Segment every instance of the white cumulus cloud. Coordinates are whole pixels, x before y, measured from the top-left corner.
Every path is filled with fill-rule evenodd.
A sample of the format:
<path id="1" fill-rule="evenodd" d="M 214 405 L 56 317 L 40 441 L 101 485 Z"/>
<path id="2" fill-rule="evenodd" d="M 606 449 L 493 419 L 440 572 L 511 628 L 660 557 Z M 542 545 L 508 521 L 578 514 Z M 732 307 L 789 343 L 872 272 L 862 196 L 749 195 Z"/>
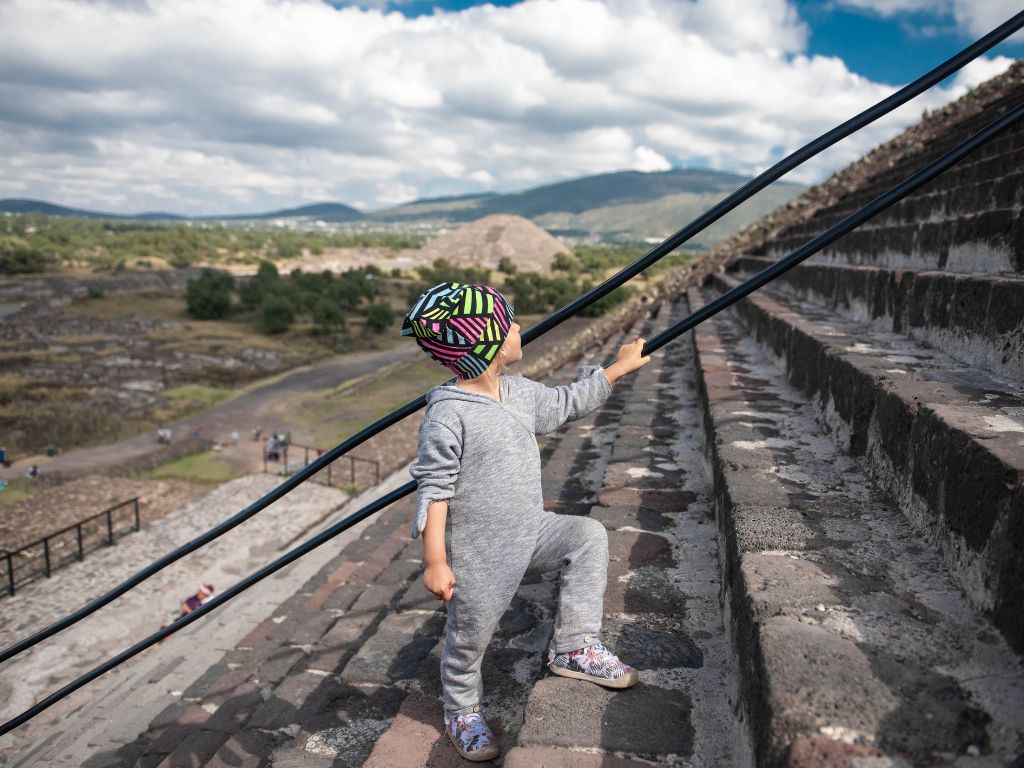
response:
<path id="1" fill-rule="evenodd" d="M 379 208 L 421 196 L 515 188 L 623 168 L 653 172 L 682 164 L 752 173 L 891 92 L 892 88 L 857 76 L 838 58 L 806 55 L 808 28 L 786 0 L 530 0 L 505 8 L 488 5 L 412 18 L 383 10 L 383 3 L 347 5 L 308 0 L 0 0 L 0 196 L 40 197 L 71 205 L 120 211 L 171 210 L 189 213 L 241 212 L 327 199 Z M 978 60 L 943 90 L 930 93 L 800 170 L 797 180 L 816 181 L 934 108 L 1009 65 L 1009 59 Z M 884 12 L 927 0 L 846 0 Z"/>

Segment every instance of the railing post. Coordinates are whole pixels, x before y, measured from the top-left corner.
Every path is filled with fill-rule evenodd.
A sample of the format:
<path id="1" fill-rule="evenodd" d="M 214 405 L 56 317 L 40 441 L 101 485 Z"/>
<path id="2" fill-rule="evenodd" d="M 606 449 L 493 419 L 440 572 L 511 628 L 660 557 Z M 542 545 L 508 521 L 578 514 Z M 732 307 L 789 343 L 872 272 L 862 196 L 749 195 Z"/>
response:
<path id="1" fill-rule="evenodd" d="M 78 549 L 78 558 L 80 562 L 84 560 L 84 554 L 83 539 L 81 523 L 77 523 L 76 526 L 76 530 Z"/>
<path id="2" fill-rule="evenodd" d="M 140 529 L 140 508 L 139 499 L 135 498 L 133 501 L 134 507 L 135 526 L 135 530 L 137 533 Z"/>
<path id="3" fill-rule="evenodd" d="M 10 596 L 14 596 L 15 594 L 14 571 L 12 557 L 11 553 L 6 553 L 8 580 L 8 591 Z"/>
<path id="4" fill-rule="evenodd" d="M 43 540 L 44 550 L 44 560 L 45 574 L 48 579 L 51 575 L 51 567 L 49 545 L 49 539 L 47 538 Z"/>
<path id="5" fill-rule="evenodd" d="M 106 513 L 108 532 L 108 545 L 114 545 L 114 540 L 112 517 L 111 510 L 107 509 Z"/>

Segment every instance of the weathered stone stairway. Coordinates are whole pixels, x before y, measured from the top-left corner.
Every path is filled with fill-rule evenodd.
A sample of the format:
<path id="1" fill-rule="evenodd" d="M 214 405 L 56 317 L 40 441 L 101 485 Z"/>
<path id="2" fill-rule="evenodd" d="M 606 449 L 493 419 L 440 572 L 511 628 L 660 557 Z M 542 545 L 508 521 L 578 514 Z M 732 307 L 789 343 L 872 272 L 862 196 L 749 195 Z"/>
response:
<path id="1" fill-rule="evenodd" d="M 617 386 L 606 408 L 544 439 L 545 498 L 564 513 L 592 513 L 610 529 L 612 558 L 606 612 L 606 640 L 643 670 L 641 685 L 620 695 L 560 678 L 534 685 L 547 674 L 543 664 L 555 609 L 554 575 L 529 575 L 504 619 L 485 661 L 486 709 L 505 746 L 508 765 L 534 765 L 538 759 L 572 760 L 581 765 L 673 762 L 699 753 L 708 755 L 707 764 L 731 764 L 737 743 L 729 702 L 728 653 L 718 608 L 715 532 L 708 520 L 709 495 L 694 438 L 697 425 L 693 385 L 683 385 L 684 369 L 657 361 Z M 113 753 L 81 756 L 81 764 L 90 766 L 265 765 L 437 765 L 461 763 L 440 730 L 437 670 L 444 609 L 420 584 L 420 542 L 408 540 L 409 504 L 401 503 L 379 515 L 376 522 L 166 708 L 144 733 Z M 603 361 L 625 339 L 667 324 L 672 308 L 665 302 L 657 318 L 646 318 L 587 357 Z M 573 379 L 574 364 L 552 377 L 554 382 Z M 680 442 L 679 419 L 689 418 L 688 439 Z M 678 409 L 681 394 L 692 402 L 687 417 Z M 554 712 L 564 710 L 579 717 L 561 722 Z M 690 722 L 696 706 L 704 713 L 699 722 Z"/>

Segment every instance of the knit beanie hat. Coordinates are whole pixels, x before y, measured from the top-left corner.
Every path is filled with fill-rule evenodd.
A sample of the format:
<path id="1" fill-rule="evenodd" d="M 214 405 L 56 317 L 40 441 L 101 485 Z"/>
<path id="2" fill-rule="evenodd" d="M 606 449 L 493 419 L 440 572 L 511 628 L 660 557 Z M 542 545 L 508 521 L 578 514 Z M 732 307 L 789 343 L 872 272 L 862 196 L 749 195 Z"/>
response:
<path id="1" fill-rule="evenodd" d="M 401 332 L 403 336 L 414 336 L 418 344 L 430 357 L 450 369 L 458 379 L 472 379 L 483 373 L 498 352 L 511 327 L 514 310 L 511 304 L 495 289 L 490 286 L 442 282 L 423 293 L 405 318 Z"/>

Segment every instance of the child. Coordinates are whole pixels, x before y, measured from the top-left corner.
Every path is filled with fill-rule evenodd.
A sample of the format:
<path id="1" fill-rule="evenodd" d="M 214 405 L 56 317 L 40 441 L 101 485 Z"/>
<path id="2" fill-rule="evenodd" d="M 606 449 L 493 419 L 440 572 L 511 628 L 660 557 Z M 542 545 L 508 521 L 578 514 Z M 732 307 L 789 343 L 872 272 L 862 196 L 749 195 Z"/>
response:
<path id="1" fill-rule="evenodd" d="M 650 361 L 642 356 L 642 338 L 621 347 L 617 361 L 606 369 L 595 366 L 582 367 L 577 382 L 552 389 L 525 378 L 501 375 L 505 368 L 522 358 L 518 324 L 513 322 L 513 308 L 496 289 L 482 285 L 440 283 L 422 295 L 405 319 L 401 334 L 414 336 L 426 353 L 453 371 L 456 378 L 429 391 L 426 415 L 419 434 L 418 458 L 411 471 L 419 486 L 412 536 L 423 534 L 425 587 L 447 603 L 447 630 L 441 665 L 445 730 L 460 754 L 473 762 L 494 759 L 500 750 L 481 713 L 482 685 L 480 670 L 484 651 L 528 568 L 540 571 L 561 570 L 561 590 L 548 667 L 555 674 L 591 681 L 613 689 L 635 685 L 638 674 L 598 642 L 608 562 L 607 533 L 600 523 L 588 517 L 553 514 L 543 509 L 539 451 L 535 435 L 552 431 L 565 422 L 581 418 L 604 403 L 615 380 Z"/>

